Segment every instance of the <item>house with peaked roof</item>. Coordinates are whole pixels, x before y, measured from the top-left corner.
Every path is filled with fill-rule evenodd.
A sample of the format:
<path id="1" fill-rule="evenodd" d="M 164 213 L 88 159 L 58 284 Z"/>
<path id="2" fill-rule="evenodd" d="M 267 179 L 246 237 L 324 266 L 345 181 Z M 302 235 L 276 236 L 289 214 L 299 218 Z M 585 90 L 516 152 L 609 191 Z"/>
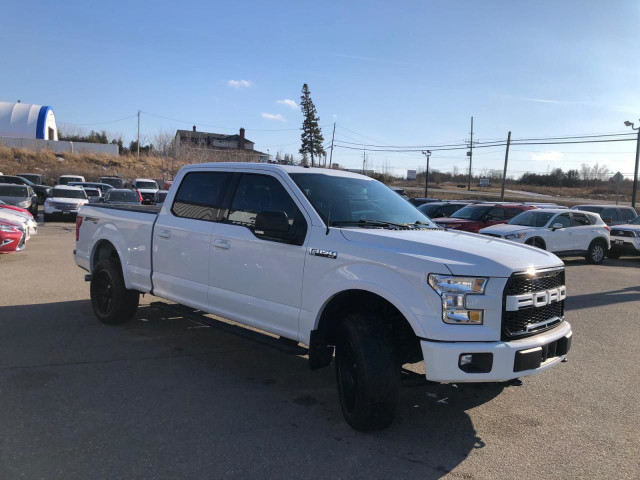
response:
<path id="1" fill-rule="evenodd" d="M 177 130 L 175 138 L 175 143 L 176 155 L 184 157 L 194 157 L 199 161 L 233 161 L 256 162 L 268 162 L 269 158 L 268 154 L 254 149 L 254 143 L 245 137 L 245 129 L 240 127 L 239 134 L 231 134 L 233 135 L 197 131 L 195 124 L 191 130 Z"/>

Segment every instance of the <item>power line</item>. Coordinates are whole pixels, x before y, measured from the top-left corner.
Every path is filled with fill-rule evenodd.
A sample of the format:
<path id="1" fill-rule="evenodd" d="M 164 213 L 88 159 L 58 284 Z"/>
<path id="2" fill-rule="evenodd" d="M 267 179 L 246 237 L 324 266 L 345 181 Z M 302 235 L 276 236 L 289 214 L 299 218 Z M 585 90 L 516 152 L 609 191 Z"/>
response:
<path id="1" fill-rule="evenodd" d="M 62 122 L 58 122 L 61 124 L 67 125 L 82 126 L 101 125 L 115 123 L 136 117 L 138 113 L 131 115 L 119 119 L 108 121 L 103 122 L 87 123 L 82 123 Z"/>

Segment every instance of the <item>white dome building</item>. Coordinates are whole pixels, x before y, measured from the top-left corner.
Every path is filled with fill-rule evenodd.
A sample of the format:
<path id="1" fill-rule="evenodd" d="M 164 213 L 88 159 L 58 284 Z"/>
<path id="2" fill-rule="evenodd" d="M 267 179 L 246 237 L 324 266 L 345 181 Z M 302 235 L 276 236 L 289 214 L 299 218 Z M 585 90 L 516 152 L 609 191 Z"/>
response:
<path id="1" fill-rule="evenodd" d="M 58 140 L 57 128 L 53 111 L 51 107 L 31 104 L 18 103 L 0 102 L 0 137 L 6 137 L 32 139 L 54 140 Z"/>

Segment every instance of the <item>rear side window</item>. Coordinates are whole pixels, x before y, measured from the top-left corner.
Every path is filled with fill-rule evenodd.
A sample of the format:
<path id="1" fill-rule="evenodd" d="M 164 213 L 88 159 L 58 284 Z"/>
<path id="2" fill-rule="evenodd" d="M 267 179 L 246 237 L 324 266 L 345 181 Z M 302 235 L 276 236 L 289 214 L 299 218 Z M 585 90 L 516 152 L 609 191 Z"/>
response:
<path id="1" fill-rule="evenodd" d="M 575 213 L 573 214 L 572 215 L 572 226 L 584 226 L 591 225 L 591 223 L 587 217 L 586 215 L 579 213 Z"/>
<path id="2" fill-rule="evenodd" d="M 490 221 L 498 221 L 506 219 L 505 215 L 504 208 L 499 207 L 495 207 L 491 209 L 490 209 L 488 213 L 487 214 L 487 220 Z"/>
<path id="3" fill-rule="evenodd" d="M 286 213 L 289 225 L 290 243 L 299 245 L 303 243 L 306 232 L 306 222 L 297 206 L 287 191 L 277 179 L 271 176 L 255 174 L 243 174 L 237 186 L 228 216 L 228 222 L 247 227 L 253 231 L 257 214 L 264 211 L 282 211 Z"/>
<path id="4" fill-rule="evenodd" d="M 611 221 L 615 221 L 619 219 L 618 218 L 617 212 L 615 208 L 605 208 L 607 209 L 603 209 L 600 215 L 603 219 L 611 219 Z"/>
<path id="5" fill-rule="evenodd" d="M 463 205 L 458 205 L 452 204 L 454 205 L 446 205 L 442 206 L 441 212 L 443 213 L 443 216 L 447 217 L 451 215 L 461 208 L 462 206 Z"/>
<path id="6" fill-rule="evenodd" d="M 224 197 L 231 175 L 230 173 L 222 172 L 192 172 L 185 175 L 176 194 L 171 210 L 175 216 L 200 220 L 211 221 L 217 221 L 223 219 L 225 213 L 222 207 Z"/>
<path id="7" fill-rule="evenodd" d="M 521 213 L 522 213 L 523 210 L 511 207 L 505 207 L 504 211 L 505 209 L 506 216 L 509 220 L 510 219 Z"/>
<path id="8" fill-rule="evenodd" d="M 626 222 L 635 218 L 636 217 L 635 213 L 632 209 L 628 208 L 622 208 L 618 209 L 619 219 L 624 221 Z"/>

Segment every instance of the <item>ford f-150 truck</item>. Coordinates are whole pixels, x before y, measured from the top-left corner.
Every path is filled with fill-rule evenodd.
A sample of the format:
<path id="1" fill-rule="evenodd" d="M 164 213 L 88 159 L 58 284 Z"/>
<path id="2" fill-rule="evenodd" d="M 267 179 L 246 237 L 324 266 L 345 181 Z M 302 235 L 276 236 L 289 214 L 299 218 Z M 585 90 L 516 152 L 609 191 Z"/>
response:
<path id="1" fill-rule="evenodd" d="M 491 237 L 440 228 L 404 199 L 383 184 L 368 177 L 337 170 L 248 163 L 217 163 L 184 166 L 180 171 L 161 208 L 151 206 L 117 207 L 95 204 L 82 206 L 76 221 L 76 264 L 89 272 L 91 303 L 97 319 L 107 324 L 121 324 L 134 317 L 141 293 L 147 293 L 265 331 L 286 341 L 307 345 L 309 367 L 315 369 L 335 363 L 339 398 L 346 421 L 357 430 L 374 430 L 390 425 L 394 417 L 404 364 L 424 362 L 427 380 L 442 382 L 502 382 L 542 372 L 562 362 L 569 350 L 573 333 L 563 314 L 566 294 L 564 264 L 554 255 L 539 249 Z"/>

